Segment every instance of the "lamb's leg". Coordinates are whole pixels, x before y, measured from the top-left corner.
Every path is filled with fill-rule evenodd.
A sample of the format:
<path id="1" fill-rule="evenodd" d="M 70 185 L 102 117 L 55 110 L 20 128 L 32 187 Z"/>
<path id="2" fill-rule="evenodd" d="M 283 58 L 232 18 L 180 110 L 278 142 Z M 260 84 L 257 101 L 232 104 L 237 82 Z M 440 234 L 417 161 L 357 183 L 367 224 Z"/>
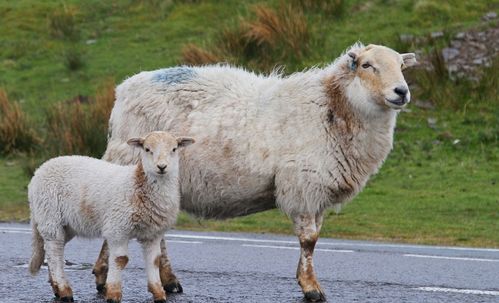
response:
<path id="1" fill-rule="evenodd" d="M 164 290 L 168 293 L 182 293 L 183 289 L 181 285 L 172 270 L 171 265 L 167 256 L 166 246 L 164 237 L 162 238 L 160 244 L 161 251 L 160 264 L 160 276 L 162 285 Z"/>
<path id="2" fill-rule="evenodd" d="M 108 267 L 109 267 L 108 271 L 107 280 L 105 286 L 105 291 L 106 293 L 105 298 L 108 303 L 116 303 L 121 302 L 122 295 L 121 280 L 121 271 L 124 269 L 128 262 L 128 243 L 127 239 L 122 241 L 108 241 L 109 249 L 109 259 L 110 261 Z"/>
<path id="3" fill-rule="evenodd" d="M 314 248 L 319 236 L 320 229 L 322 222 L 322 214 L 318 215 L 301 214 L 293 217 L 295 232 L 299 239 L 301 250 L 296 276 L 299 284 L 301 287 L 306 299 L 310 301 L 325 301 L 325 296 L 315 275 L 313 264 L 313 254 Z"/>
<path id="4" fill-rule="evenodd" d="M 72 289 L 66 279 L 64 272 L 64 248 L 65 240 L 46 240 L 44 244 L 48 263 L 49 271 L 49 281 L 51 285 L 55 295 L 60 301 L 65 302 L 74 302 Z"/>
<path id="5" fill-rule="evenodd" d="M 94 265 L 92 273 L 95 275 L 96 288 L 99 293 L 103 294 L 105 290 L 105 286 L 108 272 L 109 250 L 108 244 L 106 240 L 103 243 L 100 253 L 97 260 Z"/>
<path id="6" fill-rule="evenodd" d="M 153 298 L 155 303 L 166 303 L 166 294 L 164 290 L 161 282 L 160 273 L 161 252 L 160 243 L 162 237 L 158 237 L 157 239 L 150 241 L 146 241 L 142 242 L 143 252 L 145 261 L 148 280 L 148 290 L 153 294 Z"/>

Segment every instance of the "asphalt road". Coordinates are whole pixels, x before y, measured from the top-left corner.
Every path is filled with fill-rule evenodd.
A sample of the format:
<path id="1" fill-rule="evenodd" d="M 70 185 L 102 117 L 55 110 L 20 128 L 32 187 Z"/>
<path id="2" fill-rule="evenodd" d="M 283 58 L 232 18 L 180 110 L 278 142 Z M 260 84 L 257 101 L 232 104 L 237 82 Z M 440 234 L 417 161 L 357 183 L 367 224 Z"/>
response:
<path id="1" fill-rule="evenodd" d="M 329 302 L 499 302 L 499 249 L 487 249 L 423 246 L 327 239 L 320 239 L 314 256 L 316 270 Z M 174 269 L 184 289 L 184 294 L 169 295 L 169 302 L 303 302 L 301 291 L 294 278 L 299 254 L 297 240 L 293 237 L 254 234 L 197 232 L 175 231 L 166 234 L 168 250 Z M 53 302 L 53 296 L 47 280 L 47 268 L 43 267 L 38 276 L 32 277 L 27 272 L 27 263 L 31 254 L 30 242 L 31 238 L 29 226 L 21 224 L 0 224 L 0 302 Z M 100 248 L 101 240 L 75 239 L 66 246 L 65 259 L 76 264 L 65 267 L 77 302 L 105 302 L 96 294 L 91 268 Z M 130 246 L 130 262 L 124 272 L 123 302 L 152 302 L 152 296 L 147 292 L 146 279 L 140 246 L 133 240 Z"/>

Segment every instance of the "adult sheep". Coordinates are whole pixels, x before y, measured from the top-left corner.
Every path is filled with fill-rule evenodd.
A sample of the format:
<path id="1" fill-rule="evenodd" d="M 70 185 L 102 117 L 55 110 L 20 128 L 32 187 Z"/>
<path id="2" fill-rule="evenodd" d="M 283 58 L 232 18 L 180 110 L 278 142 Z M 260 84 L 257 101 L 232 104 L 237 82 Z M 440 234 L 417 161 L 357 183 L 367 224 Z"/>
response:
<path id="1" fill-rule="evenodd" d="M 416 63 L 414 53 L 400 54 L 384 46 L 355 44 L 331 64 L 323 68 L 315 68 L 285 77 L 275 74 L 264 76 L 227 66 L 177 67 L 139 73 L 123 82 L 116 90 L 116 101 L 110 119 L 109 140 L 104 159 L 123 164 L 136 163 L 139 154 L 126 145 L 127 138 L 142 135 L 154 130 L 163 130 L 195 136 L 198 143 L 181 155 L 181 208 L 194 215 L 206 218 L 227 218 L 245 215 L 278 207 L 292 219 L 301 247 L 301 252 L 297 272 L 297 279 L 306 298 L 313 301 L 324 300 L 324 295 L 314 273 L 312 255 L 321 227 L 324 210 L 352 199 L 364 186 L 371 175 L 376 173 L 392 148 L 393 135 L 397 114 L 410 100 L 410 94 L 402 70 Z M 162 283 L 167 291 L 178 290 L 180 285 L 171 270 L 165 254 L 162 269 Z M 95 267 L 97 281 L 105 278 L 105 245 Z"/>

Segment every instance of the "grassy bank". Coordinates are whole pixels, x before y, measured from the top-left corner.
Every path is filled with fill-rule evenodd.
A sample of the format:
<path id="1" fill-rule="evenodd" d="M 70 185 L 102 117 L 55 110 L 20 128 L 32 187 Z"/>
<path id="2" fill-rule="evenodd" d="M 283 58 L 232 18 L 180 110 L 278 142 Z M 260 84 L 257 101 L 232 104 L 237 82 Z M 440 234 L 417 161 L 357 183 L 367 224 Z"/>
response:
<path id="1" fill-rule="evenodd" d="M 79 153 L 98 155 L 105 146 L 105 121 L 113 98 L 112 85 L 140 71 L 175 65 L 190 60 L 217 60 L 230 62 L 266 72 L 276 65 L 285 65 L 287 74 L 313 65 L 331 62 L 345 48 L 356 41 L 384 44 L 401 51 L 419 49 L 429 53 L 444 46 L 456 32 L 479 26 L 495 26 L 481 22 L 480 17 L 487 11 L 497 11 L 498 1 L 454 1 L 452 5 L 431 0 L 409 1 L 287 1 L 224 1 L 188 0 L 64 1 L 45 1 L 22 0 L 0 2 L 0 90 L 5 90 L 11 103 L 16 101 L 27 117 L 23 126 L 31 125 L 35 139 L 28 149 L 0 147 L 0 221 L 29 220 L 26 192 L 29 174 L 40 161 L 58 154 Z M 413 98 L 432 102 L 434 108 L 422 109 L 411 105 L 408 112 L 400 113 L 393 152 L 377 176 L 372 178 L 365 190 L 339 213 L 329 212 L 322 231 L 322 236 L 435 244 L 499 247 L 499 143 L 499 103 L 497 91 L 498 66 L 497 61 L 480 84 L 450 80 L 447 75 L 417 71 L 408 75 L 414 85 Z M 197 220 L 182 213 L 177 228 L 209 230 L 292 233 L 290 221 L 276 210 L 224 221 Z M 432 31 L 443 31 L 443 38 L 429 39 Z M 414 41 L 401 41 L 400 34 L 415 36 Z M 291 14 L 298 23 L 284 22 Z M 270 24 L 281 26 L 267 33 Z"/>

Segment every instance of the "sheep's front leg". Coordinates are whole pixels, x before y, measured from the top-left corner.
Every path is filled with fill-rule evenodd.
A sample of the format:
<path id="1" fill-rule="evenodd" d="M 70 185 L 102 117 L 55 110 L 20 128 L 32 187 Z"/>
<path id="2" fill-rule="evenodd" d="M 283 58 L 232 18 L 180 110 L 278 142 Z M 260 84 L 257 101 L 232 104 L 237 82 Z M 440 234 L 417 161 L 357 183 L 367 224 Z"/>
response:
<path id="1" fill-rule="evenodd" d="M 160 262 L 160 276 L 162 285 L 164 290 L 168 293 L 182 293 L 183 289 L 181 285 L 172 270 L 171 265 L 167 256 L 166 245 L 165 240 L 166 239 L 162 238 L 160 244 L 161 253 Z"/>
<path id="2" fill-rule="evenodd" d="M 103 294 L 105 290 L 105 286 L 108 272 L 109 252 L 109 248 L 106 239 L 103 244 L 99 255 L 97 260 L 94 265 L 92 273 L 95 275 L 96 288 L 99 293 Z"/>
<path id="3" fill-rule="evenodd" d="M 49 273 L 49 281 L 51 285 L 55 295 L 60 301 L 65 302 L 73 302 L 73 293 L 71 288 L 69 284 L 66 279 L 64 272 L 64 250 L 65 240 L 50 240 L 45 242 L 45 249 L 48 263 Z"/>
<path id="4" fill-rule="evenodd" d="M 124 269 L 128 262 L 128 240 L 124 240 L 120 241 L 108 241 L 109 249 L 109 260 L 107 280 L 105 285 L 106 301 L 109 303 L 116 303 L 121 302 L 122 294 L 121 279 L 122 281 L 121 274 L 122 270 Z"/>
<path id="5" fill-rule="evenodd" d="M 315 275 L 313 263 L 313 253 L 319 234 L 322 223 L 322 214 L 315 215 L 305 214 L 301 214 L 292 218 L 294 223 L 295 232 L 299 239 L 301 250 L 296 276 L 299 284 L 301 287 L 306 299 L 310 301 L 325 301 L 325 296 Z"/>
<path id="6" fill-rule="evenodd" d="M 155 303 L 166 303 L 166 294 L 161 283 L 160 272 L 159 268 L 161 260 L 161 255 L 160 242 L 162 237 L 158 237 L 158 238 L 151 241 L 143 241 L 142 244 L 147 273 L 148 281 L 148 290 L 153 294 L 153 298 Z"/>

